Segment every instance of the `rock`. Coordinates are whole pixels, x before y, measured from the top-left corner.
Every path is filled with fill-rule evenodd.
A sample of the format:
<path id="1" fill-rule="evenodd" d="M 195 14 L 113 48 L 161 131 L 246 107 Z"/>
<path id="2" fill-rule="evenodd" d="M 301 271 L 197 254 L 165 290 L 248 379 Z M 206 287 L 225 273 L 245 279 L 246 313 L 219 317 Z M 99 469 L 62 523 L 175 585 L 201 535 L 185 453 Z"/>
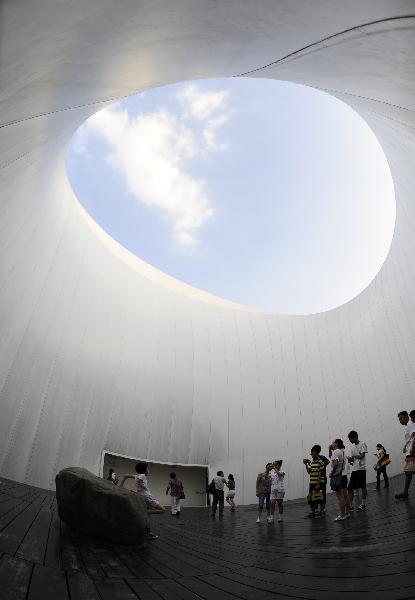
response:
<path id="1" fill-rule="evenodd" d="M 92 474 L 86 469 L 71 467 L 60 471 L 56 477 L 56 495 L 59 515 L 62 521 L 79 531 L 120 543 L 131 544 L 138 544 L 144 539 L 148 525 L 148 516 L 144 500 L 137 494 L 117 486 Z"/>

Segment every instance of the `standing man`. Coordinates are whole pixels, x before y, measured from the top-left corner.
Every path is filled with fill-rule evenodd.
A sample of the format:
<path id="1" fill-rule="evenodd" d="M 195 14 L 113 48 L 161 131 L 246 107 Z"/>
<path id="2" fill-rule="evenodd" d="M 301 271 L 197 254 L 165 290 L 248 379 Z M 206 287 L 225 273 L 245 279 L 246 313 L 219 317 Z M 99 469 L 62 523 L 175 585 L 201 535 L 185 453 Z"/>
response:
<path id="1" fill-rule="evenodd" d="M 211 518 L 215 518 L 218 502 L 219 504 L 219 517 L 222 518 L 224 510 L 224 488 L 225 484 L 228 487 L 223 471 L 218 471 L 217 476 L 213 478 L 214 489 L 213 494 L 213 498 Z"/>
<path id="2" fill-rule="evenodd" d="M 362 511 L 366 510 L 366 499 L 367 495 L 366 480 L 366 464 L 367 444 L 359 440 L 357 432 L 353 430 L 348 434 L 348 438 L 353 447 L 352 448 L 351 456 L 348 457 L 348 461 L 352 466 L 352 472 L 348 486 L 348 490 L 350 502 L 350 510 L 354 510 L 353 502 L 355 494 L 356 495 L 360 504 L 358 504 L 357 510 Z M 358 499 L 361 495 L 361 501 Z"/>
<path id="3" fill-rule="evenodd" d="M 415 460 L 415 450 L 414 446 L 415 432 L 415 422 L 409 420 L 408 412 L 404 410 L 399 413 L 398 416 L 399 421 L 405 429 L 405 440 L 403 448 L 403 452 L 405 456 L 405 467 L 404 465 L 405 481 L 403 492 L 395 495 L 395 498 L 400 499 L 408 498 L 409 494 L 409 488 L 413 475 L 413 471 L 409 469 L 412 467 Z"/>

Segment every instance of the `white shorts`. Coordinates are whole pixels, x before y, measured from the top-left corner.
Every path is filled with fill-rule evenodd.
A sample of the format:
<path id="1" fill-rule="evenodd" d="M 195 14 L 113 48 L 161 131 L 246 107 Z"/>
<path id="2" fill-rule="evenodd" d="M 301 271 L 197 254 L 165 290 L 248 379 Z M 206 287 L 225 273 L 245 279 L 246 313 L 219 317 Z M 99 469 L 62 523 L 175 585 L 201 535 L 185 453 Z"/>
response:
<path id="1" fill-rule="evenodd" d="M 227 493 L 226 498 L 234 498 L 235 496 L 235 490 L 229 490 Z"/>
<path id="2" fill-rule="evenodd" d="M 271 500 L 283 500 L 283 499 L 285 495 L 285 491 L 281 491 L 274 489 L 275 490 L 271 490 L 271 497 L 270 495 Z"/>

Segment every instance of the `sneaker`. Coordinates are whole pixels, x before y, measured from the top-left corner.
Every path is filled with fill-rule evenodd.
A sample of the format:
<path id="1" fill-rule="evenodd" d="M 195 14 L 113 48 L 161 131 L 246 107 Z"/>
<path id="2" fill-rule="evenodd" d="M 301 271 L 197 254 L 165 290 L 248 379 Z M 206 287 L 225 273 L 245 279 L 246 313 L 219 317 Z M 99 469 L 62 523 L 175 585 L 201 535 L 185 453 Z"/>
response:
<path id="1" fill-rule="evenodd" d="M 346 513 L 347 514 L 343 515 L 345 520 L 346 519 L 347 519 L 351 517 L 350 513 Z"/>
<path id="2" fill-rule="evenodd" d="M 343 515 L 339 515 L 333 520 L 335 521 L 339 521 L 343 520 Z"/>
<path id="3" fill-rule="evenodd" d="M 366 505 L 364 504 L 360 504 L 362 505 L 359 505 L 357 509 L 358 511 L 362 511 L 366 510 Z"/>
<path id="4" fill-rule="evenodd" d="M 274 519 L 272 516 L 267 518 L 268 524 L 272 524 L 274 523 Z"/>
<path id="5" fill-rule="evenodd" d="M 260 519 L 259 516 L 256 520 L 256 523 L 259 524 L 260 523 Z"/>
<path id="6" fill-rule="evenodd" d="M 352 511 L 354 511 L 354 507 L 355 506 L 351 505 L 349 510 Z"/>
<path id="7" fill-rule="evenodd" d="M 148 532 L 146 537 L 148 538 L 146 539 L 153 540 L 158 539 L 159 536 L 151 532 Z"/>
<path id="8" fill-rule="evenodd" d="M 278 522 L 282 522 L 283 521 L 283 517 L 281 516 L 278 517 Z"/>

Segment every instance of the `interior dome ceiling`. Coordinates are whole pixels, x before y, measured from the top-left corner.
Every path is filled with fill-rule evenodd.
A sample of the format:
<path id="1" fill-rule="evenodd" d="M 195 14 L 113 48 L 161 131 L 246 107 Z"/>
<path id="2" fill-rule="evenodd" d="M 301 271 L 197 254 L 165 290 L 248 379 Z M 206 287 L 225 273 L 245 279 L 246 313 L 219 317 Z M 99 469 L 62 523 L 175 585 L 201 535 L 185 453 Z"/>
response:
<path id="1" fill-rule="evenodd" d="M 392 452 L 401 450 L 401 430 L 395 422 L 397 410 L 408 407 L 414 396 L 414 238 L 413 167 L 415 118 L 414 18 L 412 2 L 290 2 L 182 1 L 71 2 L 39 0 L 36 4 L 2 3 L 0 170 L 1 202 L 0 322 L 1 340 L 0 380 L 2 415 L 0 422 L 1 475 L 45 487 L 52 486 L 58 469 L 77 464 L 98 472 L 103 448 L 122 454 L 175 463 L 203 464 L 230 470 L 241 479 L 241 502 L 253 501 L 252 481 L 260 464 L 277 456 L 286 459 L 289 497 L 303 496 L 305 488 L 301 460 L 313 442 L 325 442 L 356 427 L 370 446 L 380 441 Z M 172 282 L 161 285 L 157 273 L 129 255 L 84 218 L 66 178 L 64 159 L 67 142 L 79 124 L 105 104 L 131 93 L 182 80 L 245 74 L 288 80 L 326 90 L 356 109 L 375 131 L 389 161 L 395 187 L 397 210 L 395 235 L 388 258 L 372 284 L 356 300 L 326 314 L 303 317 L 281 317 L 256 313 L 220 303 Z M 401 469 L 397 459 L 391 469 Z"/>

